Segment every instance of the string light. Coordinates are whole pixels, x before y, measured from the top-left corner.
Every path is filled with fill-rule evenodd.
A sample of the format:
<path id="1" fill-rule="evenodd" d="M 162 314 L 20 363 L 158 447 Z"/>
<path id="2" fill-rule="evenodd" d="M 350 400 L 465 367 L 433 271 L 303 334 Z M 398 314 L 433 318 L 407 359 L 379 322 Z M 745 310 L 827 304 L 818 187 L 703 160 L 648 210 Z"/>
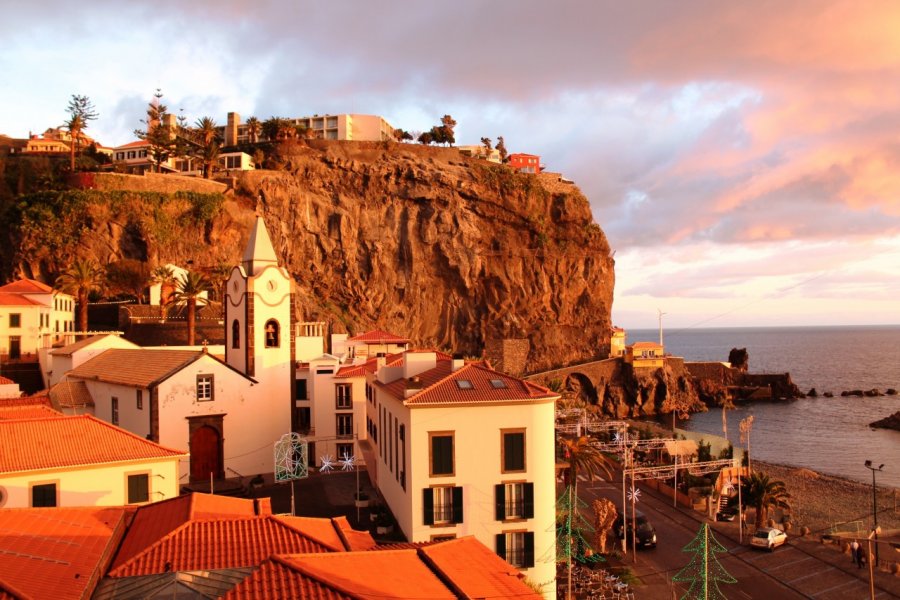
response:
<path id="1" fill-rule="evenodd" d="M 736 579 L 729 574 L 720 563 L 716 555 L 728 552 L 726 548 L 716 540 L 709 528 L 708 524 L 703 523 L 696 537 L 683 548 L 683 552 L 689 552 L 694 554 L 690 562 L 676 574 L 672 577 L 673 581 L 690 582 L 691 585 L 686 594 L 682 596 L 680 600 L 727 600 L 726 596 L 718 589 L 718 583 L 737 583 Z"/>

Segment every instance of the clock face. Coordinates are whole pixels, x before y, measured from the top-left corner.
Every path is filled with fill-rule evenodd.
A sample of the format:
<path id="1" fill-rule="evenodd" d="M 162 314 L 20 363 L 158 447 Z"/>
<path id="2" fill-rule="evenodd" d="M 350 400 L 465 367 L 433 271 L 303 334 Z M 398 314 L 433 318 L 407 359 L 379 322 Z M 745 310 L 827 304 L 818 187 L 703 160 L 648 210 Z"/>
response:
<path id="1" fill-rule="evenodd" d="M 273 292 L 277 289 L 278 285 L 276 281 L 272 280 L 271 280 L 267 283 L 267 287 L 269 291 L 273 291 Z"/>

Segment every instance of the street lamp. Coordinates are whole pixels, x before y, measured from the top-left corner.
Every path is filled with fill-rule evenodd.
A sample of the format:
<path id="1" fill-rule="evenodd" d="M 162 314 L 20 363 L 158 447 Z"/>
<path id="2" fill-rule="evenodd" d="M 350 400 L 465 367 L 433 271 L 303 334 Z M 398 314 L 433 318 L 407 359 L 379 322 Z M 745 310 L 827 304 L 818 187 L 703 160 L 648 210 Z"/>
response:
<path id="1" fill-rule="evenodd" d="M 872 472 L 872 487 L 873 509 L 873 530 L 875 542 L 875 565 L 879 565 L 879 552 L 877 540 L 878 535 L 877 512 L 876 482 L 875 475 L 876 471 L 881 471 L 885 465 L 881 463 L 876 469 L 871 460 L 866 460 L 864 466 Z"/>

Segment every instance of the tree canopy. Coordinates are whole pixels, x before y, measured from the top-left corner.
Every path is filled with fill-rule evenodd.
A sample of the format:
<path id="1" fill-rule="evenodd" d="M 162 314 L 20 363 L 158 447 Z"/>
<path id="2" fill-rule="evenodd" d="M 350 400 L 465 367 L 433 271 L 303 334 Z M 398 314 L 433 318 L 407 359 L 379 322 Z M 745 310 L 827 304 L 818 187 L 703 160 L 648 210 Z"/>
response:
<path id="1" fill-rule="evenodd" d="M 70 143 L 70 169 L 73 173 L 75 169 L 75 159 L 76 151 L 80 149 L 82 137 L 85 129 L 87 129 L 90 121 L 96 120 L 98 114 L 89 97 L 81 95 L 73 94 L 67 107 L 69 117 L 65 124 L 71 138 Z"/>
<path id="2" fill-rule="evenodd" d="M 148 153 L 156 166 L 156 171 L 160 172 L 162 166 L 172 155 L 177 153 L 177 146 L 176 133 L 170 125 L 168 107 L 162 103 L 163 94 L 158 88 L 153 98 L 148 105 L 146 116 L 142 121 L 145 125 L 145 129 L 137 129 L 133 132 L 140 139 L 149 143 Z"/>

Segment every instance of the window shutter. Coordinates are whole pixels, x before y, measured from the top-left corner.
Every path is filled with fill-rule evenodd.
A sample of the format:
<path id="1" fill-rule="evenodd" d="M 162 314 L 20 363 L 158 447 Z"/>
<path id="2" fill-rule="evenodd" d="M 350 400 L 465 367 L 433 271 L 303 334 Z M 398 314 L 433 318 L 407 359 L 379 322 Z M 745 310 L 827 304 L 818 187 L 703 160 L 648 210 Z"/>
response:
<path id="1" fill-rule="evenodd" d="M 454 487 L 452 492 L 453 510 L 453 523 L 463 523 L 463 487 Z"/>
<path id="2" fill-rule="evenodd" d="M 423 505 L 424 525 L 434 525 L 434 505 L 433 488 L 425 488 L 423 491 Z"/>
<path id="3" fill-rule="evenodd" d="M 501 533 L 495 535 L 496 543 L 496 552 L 501 558 L 506 559 L 506 538 L 505 534 Z"/>
<path id="4" fill-rule="evenodd" d="M 495 487 L 495 519 L 499 521 L 505 520 L 506 515 L 505 506 L 505 484 L 497 484 Z"/>
<path id="5" fill-rule="evenodd" d="M 524 518 L 534 518 L 534 494 L 533 483 L 523 483 L 524 509 Z"/>
<path id="6" fill-rule="evenodd" d="M 534 532 L 524 532 L 524 561 L 523 568 L 530 568 L 534 567 Z"/>

